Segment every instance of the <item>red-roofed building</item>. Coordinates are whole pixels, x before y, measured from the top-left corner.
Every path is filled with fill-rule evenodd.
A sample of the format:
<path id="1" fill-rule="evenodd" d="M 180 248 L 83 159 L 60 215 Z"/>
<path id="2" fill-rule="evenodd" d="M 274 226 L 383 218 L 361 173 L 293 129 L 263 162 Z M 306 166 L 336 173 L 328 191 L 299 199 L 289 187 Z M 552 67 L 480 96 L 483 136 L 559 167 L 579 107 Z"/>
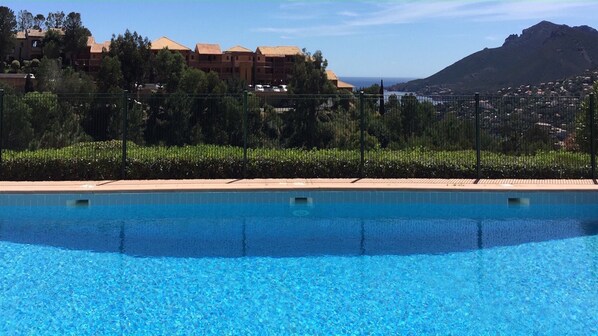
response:
<path id="1" fill-rule="evenodd" d="M 87 42 L 87 49 L 79 54 L 79 58 L 77 60 L 78 65 L 83 69 L 88 72 L 92 72 L 93 73 L 98 72 L 101 64 L 102 58 L 103 53 L 108 52 L 110 48 L 110 41 L 106 41 L 102 43 L 96 43 L 94 36 L 89 36 Z"/>
<path id="2" fill-rule="evenodd" d="M 222 73 L 223 62 L 222 58 L 223 55 L 219 44 L 212 44 L 198 43 L 195 48 L 194 57 L 194 61 L 189 63 L 190 66 L 197 68 L 207 73 L 211 71 L 216 72 L 220 74 Z"/>
<path id="3" fill-rule="evenodd" d="M 265 84 L 271 84 L 278 85 L 287 83 L 292 72 L 295 56 L 303 54 L 299 48 L 295 46 L 277 46 L 273 47 L 269 46 L 261 46 L 256 49 L 255 55 L 256 57 L 255 65 L 256 71 L 256 83 Z"/>
<path id="4" fill-rule="evenodd" d="M 43 57 L 43 52 L 42 43 L 47 31 L 39 29 L 29 29 L 25 31 L 20 31 L 15 34 L 16 42 L 15 47 L 13 51 L 12 58 L 21 61 L 25 60 L 40 59 Z M 62 35 L 65 33 L 60 29 L 55 29 Z"/>
<path id="5" fill-rule="evenodd" d="M 151 53 L 157 54 L 161 50 L 165 48 L 172 52 L 179 52 L 184 58 L 187 65 L 195 61 L 195 54 L 192 53 L 191 49 L 168 38 L 164 36 L 151 42 Z"/>
<path id="6" fill-rule="evenodd" d="M 243 80 L 249 84 L 254 84 L 254 73 L 255 69 L 254 65 L 255 59 L 255 54 L 250 50 L 241 46 L 235 46 L 225 51 L 223 61 L 226 62 L 225 71 L 221 76 L 221 78 L 225 79 L 233 77 Z"/>

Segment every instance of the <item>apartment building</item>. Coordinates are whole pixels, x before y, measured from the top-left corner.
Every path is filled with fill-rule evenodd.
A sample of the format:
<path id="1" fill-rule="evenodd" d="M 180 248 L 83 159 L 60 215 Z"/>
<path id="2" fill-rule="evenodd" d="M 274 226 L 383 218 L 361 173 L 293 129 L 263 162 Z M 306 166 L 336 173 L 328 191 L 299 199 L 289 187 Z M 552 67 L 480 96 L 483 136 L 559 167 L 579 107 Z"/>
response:
<path id="1" fill-rule="evenodd" d="M 298 55 L 303 55 L 301 49 L 295 46 L 260 46 L 254 51 L 242 46 L 237 45 L 223 52 L 219 44 L 197 43 L 193 50 L 167 37 L 163 36 L 151 42 L 151 52 L 155 54 L 166 47 L 169 51 L 180 53 L 188 66 L 199 69 L 205 72 L 215 71 L 222 80 L 237 78 L 244 81 L 248 84 L 255 85 L 259 84 L 280 85 L 287 84 L 291 76 L 295 60 Z M 46 32 L 42 30 L 28 30 L 16 33 L 17 45 L 13 53 L 13 59 L 24 60 L 43 57 L 42 43 Z M 78 68 L 92 73 L 99 71 L 103 53 L 109 51 L 110 41 L 99 43 L 95 41 L 94 36 L 89 36 L 87 43 L 87 49 L 79 53 L 75 64 Z M 353 86 L 339 80 L 331 70 L 328 75 L 330 80 L 339 88 L 352 90 Z"/>

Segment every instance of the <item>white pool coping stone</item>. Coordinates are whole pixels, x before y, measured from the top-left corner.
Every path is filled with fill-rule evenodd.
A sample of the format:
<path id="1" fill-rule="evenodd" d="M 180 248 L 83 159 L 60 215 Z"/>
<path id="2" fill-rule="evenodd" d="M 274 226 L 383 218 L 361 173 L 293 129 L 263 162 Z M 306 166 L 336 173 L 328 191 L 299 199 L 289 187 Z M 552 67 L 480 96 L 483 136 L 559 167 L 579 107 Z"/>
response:
<path id="1" fill-rule="evenodd" d="M 83 193 L 120 192 L 142 191 L 146 192 L 157 191 L 228 191 L 261 190 L 427 190 L 502 191 L 529 191 L 533 190 L 544 191 L 598 191 L 598 185 L 592 179 L 566 180 L 554 179 L 548 180 L 502 179 L 360 179 L 225 179 L 203 180 L 120 180 L 98 181 L 38 181 L 34 182 L 20 181 L 0 181 L 0 193 L 44 193 L 79 192 Z"/>

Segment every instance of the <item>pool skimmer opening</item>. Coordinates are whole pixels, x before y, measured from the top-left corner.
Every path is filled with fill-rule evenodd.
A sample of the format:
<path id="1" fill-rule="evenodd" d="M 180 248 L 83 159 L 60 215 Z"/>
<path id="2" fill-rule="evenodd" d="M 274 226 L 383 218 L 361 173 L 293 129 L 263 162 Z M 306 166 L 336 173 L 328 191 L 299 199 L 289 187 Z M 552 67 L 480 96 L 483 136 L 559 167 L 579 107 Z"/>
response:
<path id="1" fill-rule="evenodd" d="M 292 214 L 295 216 L 300 217 L 306 216 L 310 214 L 313 207 L 313 199 L 310 197 L 291 197 L 289 202 Z"/>
<path id="2" fill-rule="evenodd" d="M 87 199 L 79 199 L 75 200 L 67 200 L 66 203 L 67 207 L 73 207 L 84 208 L 89 207 L 90 203 L 91 202 Z"/>
<path id="3" fill-rule="evenodd" d="M 508 203 L 509 207 L 528 207 L 530 204 L 530 199 L 528 198 L 508 198 Z"/>

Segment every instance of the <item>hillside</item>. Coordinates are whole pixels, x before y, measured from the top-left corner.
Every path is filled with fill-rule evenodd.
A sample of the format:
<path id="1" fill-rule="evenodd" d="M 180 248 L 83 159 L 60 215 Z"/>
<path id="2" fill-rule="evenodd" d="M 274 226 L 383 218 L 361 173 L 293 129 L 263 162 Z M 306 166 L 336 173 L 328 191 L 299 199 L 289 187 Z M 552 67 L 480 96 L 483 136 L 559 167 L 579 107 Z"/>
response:
<path id="1" fill-rule="evenodd" d="M 509 36 L 501 47 L 482 50 L 466 57 L 441 71 L 427 78 L 396 85 L 390 89 L 394 90 L 418 92 L 427 94 L 440 93 L 456 93 L 495 92 L 501 88 L 559 80 L 581 74 L 586 70 L 598 67 L 598 31 L 588 26 L 570 27 L 566 25 L 558 25 L 547 21 L 543 21 L 531 27 L 524 30 L 521 35 L 514 34 Z"/>

